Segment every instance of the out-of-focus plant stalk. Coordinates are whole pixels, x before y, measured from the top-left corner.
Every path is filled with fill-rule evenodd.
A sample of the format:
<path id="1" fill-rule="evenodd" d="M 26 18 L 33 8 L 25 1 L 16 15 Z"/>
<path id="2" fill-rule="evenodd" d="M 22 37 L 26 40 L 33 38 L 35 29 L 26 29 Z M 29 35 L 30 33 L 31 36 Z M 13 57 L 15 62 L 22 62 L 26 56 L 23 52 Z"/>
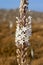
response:
<path id="1" fill-rule="evenodd" d="M 33 17 L 29 16 L 27 19 L 26 16 L 26 15 L 28 7 L 28 0 L 20 0 L 20 7 L 19 11 L 20 13 L 20 17 L 18 17 L 20 18 L 16 17 L 17 21 L 15 22 L 17 23 L 16 27 L 15 40 L 17 48 L 16 52 L 17 54 L 17 59 L 18 65 L 28 65 L 28 59 L 27 56 L 28 58 L 27 51 L 27 50 L 30 45 L 29 40 L 30 35 L 31 37 L 31 30 L 32 32 L 31 27 L 31 18 Z M 33 52 L 32 53 L 33 55 Z"/>

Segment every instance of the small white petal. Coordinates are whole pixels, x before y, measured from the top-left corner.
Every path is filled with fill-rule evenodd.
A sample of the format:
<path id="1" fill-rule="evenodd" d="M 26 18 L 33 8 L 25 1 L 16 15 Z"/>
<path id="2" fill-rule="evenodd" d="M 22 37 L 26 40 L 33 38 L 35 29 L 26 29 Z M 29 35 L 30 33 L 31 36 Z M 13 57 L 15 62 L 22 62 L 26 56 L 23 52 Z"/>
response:
<path id="1" fill-rule="evenodd" d="M 17 17 L 16 18 L 19 22 L 19 18 Z"/>
<path id="2" fill-rule="evenodd" d="M 25 31 L 27 30 L 26 27 L 23 26 L 22 31 L 26 32 Z"/>

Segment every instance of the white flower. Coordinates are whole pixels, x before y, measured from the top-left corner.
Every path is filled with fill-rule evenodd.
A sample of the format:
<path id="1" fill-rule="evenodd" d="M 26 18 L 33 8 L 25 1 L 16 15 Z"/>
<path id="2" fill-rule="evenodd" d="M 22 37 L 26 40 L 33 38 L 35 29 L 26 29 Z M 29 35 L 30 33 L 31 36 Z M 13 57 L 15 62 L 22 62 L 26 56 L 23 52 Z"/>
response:
<path id="1" fill-rule="evenodd" d="M 31 16 L 27 17 L 31 20 L 32 17 Z"/>
<path id="2" fill-rule="evenodd" d="M 28 18 L 29 20 L 28 24 L 31 24 L 31 18 L 33 17 L 29 16 Z"/>
<path id="3" fill-rule="evenodd" d="M 25 41 L 28 41 L 29 39 L 28 35 L 26 38 L 25 36 Z"/>
<path id="4" fill-rule="evenodd" d="M 16 27 L 16 31 L 20 30 L 19 29 L 19 25 Z"/>
<path id="5" fill-rule="evenodd" d="M 25 33 L 28 37 L 31 36 L 31 29 L 27 29 L 26 33 Z"/>
<path id="6" fill-rule="evenodd" d="M 23 30 L 24 32 L 28 29 L 27 28 L 23 26 L 22 28 L 22 32 Z"/>
<path id="7" fill-rule="evenodd" d="M 23 7 L 27 7 L 27 3 L 26 5 L 25 3 Z"/>
<path id="8" fill-rule="evenodd" d="M 21 41 L 18 43 L 23 45 L 24 41 L 23 40 L 19 40 Z"/>
<path id="9" fill-rule="evenodd" d="M 17 16 L 16 18 L 18 21 L 19 23 L 19 18 Z"/>
<path id="10" fill-rule="evenodd" d="M 22 30 L 21 36 L 22 38 L 26 36 L 25 35 L 23 31 Z"/>
<path id="11" fill-rule="evenodd" d="M 23 45 L 24 41 L 22 39 L 20 40 L 21 39 L 17 40 L 16 38 L 15 43 L 16 41 L 16 45 L 21 44 Z"/>
<path id="12" fill-rule="evenodd" d="M 18 24 L 18 21 L 15 22 Z"/>
<path id="13" fill-rule="evenodd" d="M 28 19 L 26 17 L 26 21 L 28 24 Z"/>
<path id="14" fill-rule="evenodd" d="M 22 32 L 22 30 L 16 30 L 16 37 L 20 36 Z"/>
<path id="15" fill-rule="evenodd" d="M 31 29 L 31 25 L 28 25 L 27 29 Z"/>
<path id="16" fill-rule="evenodd" d="M 21 40 L 21 36 L 15 38 L 18 40 L 16 41 Z"/>

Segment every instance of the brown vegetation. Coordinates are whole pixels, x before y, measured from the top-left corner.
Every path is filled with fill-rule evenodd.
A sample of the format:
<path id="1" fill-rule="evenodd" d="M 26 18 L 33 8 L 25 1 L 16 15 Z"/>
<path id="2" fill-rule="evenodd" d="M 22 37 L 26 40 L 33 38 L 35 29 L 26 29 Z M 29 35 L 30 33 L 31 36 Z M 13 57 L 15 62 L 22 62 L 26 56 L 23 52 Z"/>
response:
<path id="1" fill-rule="evenodd" d="M 18 10 L 12 10 L 8 11 L 4 10 L 0 10 L 0 65 L 17 65 L 16 58 L 16 51 L 15 40 L 15 36 L 16 22 L 16 16 L 19 16 Z M 28 51 L 28 59 L 32 60 L 31 61 L 31 65 L 43 65 L 43 13 L 34 12 L 31 12 L 27 14 L 30 15 L 33 17 L 32 20 L 32 35 L 30 39 L 31 47 L 33 48 L 34 52 L 34 58 L 31 58 L 29 48 Z M 10 23 L 10 20 L 13 24 L 13 27 L 11 28 L 9 27 Z"/>

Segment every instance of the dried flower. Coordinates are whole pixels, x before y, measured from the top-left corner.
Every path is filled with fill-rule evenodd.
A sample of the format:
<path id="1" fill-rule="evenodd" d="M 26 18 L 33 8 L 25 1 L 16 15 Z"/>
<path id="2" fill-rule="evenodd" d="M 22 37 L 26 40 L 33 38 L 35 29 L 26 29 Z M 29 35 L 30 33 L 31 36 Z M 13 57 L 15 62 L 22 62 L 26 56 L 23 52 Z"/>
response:
<path id="1" fill-rule="evenodd" d="M 20 11 L 19 9 L 20 14 L 20 18 L 16 17 L 17 21 L 16 22 L 17 24 L 16 29 L 15 40 L 17 48 L 18 48 L 16 52 L 17 52 L 18 56 L 17 54 L 17 59 L 18 65 L 28 65 L 27 60 L 26 56 L 27 58 L 27 51 L 26 51 L 28 46 L 30 46 L 29 38 L 31 35 L 32 30 L 31 29 L 31 18 L 33 17 L 29 16 L 30 17 L 26 18 L 26 11 L 28 7 L 27 4 L 28 6 L 28 0 L 19 0 L 21 1 L 20 4 Z M 31 55 L 33 58 L 33 50 L 31 48 Z"/>

